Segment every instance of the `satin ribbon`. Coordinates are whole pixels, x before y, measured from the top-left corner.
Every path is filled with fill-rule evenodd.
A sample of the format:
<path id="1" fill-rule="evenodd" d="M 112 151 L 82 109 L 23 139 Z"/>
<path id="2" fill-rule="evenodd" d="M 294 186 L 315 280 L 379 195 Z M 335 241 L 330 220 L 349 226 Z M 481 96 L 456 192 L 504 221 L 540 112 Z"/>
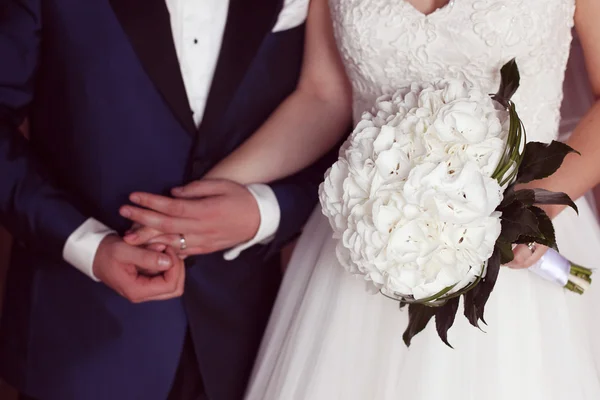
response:
<path id="1" fill-rule="evenodd" d="M 569 279 L 571 265 L 570 261 L 551 248 L 546 251 L 546 252 L 536 264 L 529 268 L 530 271 L 543 278 L 556 283 L 564 287 L 568 283 Z"/>

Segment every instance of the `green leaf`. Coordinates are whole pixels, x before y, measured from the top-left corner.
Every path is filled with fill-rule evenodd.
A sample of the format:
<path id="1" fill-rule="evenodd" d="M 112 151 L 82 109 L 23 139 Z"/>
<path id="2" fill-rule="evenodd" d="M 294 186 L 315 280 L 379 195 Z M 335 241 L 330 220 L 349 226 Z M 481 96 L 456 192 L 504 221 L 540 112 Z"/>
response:
<path id="1" fill-rule="evenodd" d="M 419 333 L 426 327 L 428 323 L 437 311 L 435 307 L 430 307 L 420 304 L 410 304 L 408 309 L 409 317 L 409 322 L 407 327 L 403 335 L 403 340 L 407 347 L 409 347 L 411 342 L 412 338 Z"/>
<path id="2" fill-rule="evenodd" d="M 545 178 L 553 174 L 561 165 L 565 157 L 570 153 L 579 153 L 563 142 L 553 141 L 549 144 L 534 142 L 530 142 L 526 144 L 524 158 L 520 166 L 516 183 L 526 183 L 531 181 Z"/>
<path id="3" fill-rule="evenodd" d="M 534 204 L 546 204 L 544 205 L 553 204 L 557 204 L 564 205 L 568 206 L 572 208 L 578 213 L 578 209 L 576 205 L 573 201 L 567 194 L 560 192 L 553 192 L 538 188 L 533 190 L 535 197 Z"/>
<path id="4" fill-rule="evenodd" d="M 508 102 L 517 90 L 520 84 L 520 75 L 517 64 L 514 58 L 501 68 L 501 82 L 500 87 L 498 91 L 494 97 L 495 100 L 499 102 L 505 106 L 508 106 Z"/>
<path id="5" fill-rule="evenodd" d="M 507 264 L 507 263 L 511 262 L 514 258 L 514 254 L 512 248 L 512 243 L 500 241 L 497 241 L 496 246 L 497 250 L 500 254 L 500 261 L 501 265 Z"/>
<path id="6" fill-rule="evenodd" d="M 448 347 L 453 348 L 448 341 L 447 337 L 447 333 L 454 323 L 459 304 L 459 297 L 455 297 L 449 300 L 448 300 L 446 304 L 442 306 L 437 308 L 435 315 L 436 328 L 439 336 L 441 339 Z"/>

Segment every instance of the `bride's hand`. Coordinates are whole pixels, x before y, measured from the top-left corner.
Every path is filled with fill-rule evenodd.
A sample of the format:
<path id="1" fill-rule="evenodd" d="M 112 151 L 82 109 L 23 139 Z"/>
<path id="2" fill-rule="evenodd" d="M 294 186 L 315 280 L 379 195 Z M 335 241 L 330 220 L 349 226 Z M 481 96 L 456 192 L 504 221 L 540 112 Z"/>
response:
<path id="1" fill-rule="evenodd" d="M 152 239 L 157 238 L 165 234 L 164 233 L 152 228 L 146 227 L 138 223 L 134 223 L 132 227 L 125 233 L 125 238 L 131 237 L 131 235 L 142 236 L 147 239 L 147 241 L 138 245 L 150 250 L 160 252 L 164 252 L 168 246 L 162 243 L 149 243 Z M 180 258 L 183 259 L 187 258 L 187 256 L 179 255 Z"/>
<path id="2" fill-rule="evenodd" d="M 524 245 L 526 244 L 518 244 L 513 250 L 514 256 L 514 260 L 504 266 L 514 269 L 525 269 L 530 267 L 537 263 L 544 254 L 548 249 L 548 247 L 542 245 L 536 244 Z"/>
<path id="3" fill-rule="evenodd" d="M 529 244 L 521 244 L 517 245 L 513 248 L 514 260 L 504 265 L 507 267 L 514 269 L 526 269 L 538 262 L 548 249 L 548 247 L 535 243 Z M 563 206 L 557 205 L 537 205 L 538 207 L 543 209 L 551 220 L 559 213 Z M 540 181 L 535 181 L 528 184 L 518 186 L 517 189 L 534 189 L 540 187 Z"/>

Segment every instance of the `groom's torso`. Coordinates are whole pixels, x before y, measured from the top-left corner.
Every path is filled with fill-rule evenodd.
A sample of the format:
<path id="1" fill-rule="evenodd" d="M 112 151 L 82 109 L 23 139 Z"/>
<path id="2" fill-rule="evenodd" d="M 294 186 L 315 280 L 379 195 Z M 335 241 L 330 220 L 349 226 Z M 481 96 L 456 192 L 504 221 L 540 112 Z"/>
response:
<path id="1" fill-rule="evenodd" d="M 206 46 L 195 54 L 188 48 L 196 41 L 220 39 L 218 27 L 197 31 L 198 36 L 203 33 L 215 34 L 212 39 L 185 37 L 182 31 L 173 32 L 171 22 L 185 24 L 185 17 L 170 17 L 168 6 L 180 13 L 186 0 L 92 0 L 84 2 L 73 0 L 41 0 L 42 8 L 41 56 L 35 99 L 30 118 L 32 142 L 59 180 L 75 194 L 82 207 L 113 227 L 124 229 L 128 223 L 119 217 L 114 205 L 123 204 L 130 189 L 164 191 L 186 179 L 186 166 L 194 165 L 195 175 L 200 176 L 254 131 L 286 95 L 296 86 L 302 52 L 302 27 L 277 33 L 271 32 L 283 0 L 265 0 L 250 2 L 231 0 L 220 48 L 206 52 Z M 113 198 L 117 192 L 125 197 Z"/>
<path id="2" fill-rule="evenodd" d="M 196 64 L 183 60 L 185 50 L 193 60 L 193 44 L 201 45 L 204 30 L 199 30 L 197 39 L 172 30 L 169 8 L 181 6 L 173 0 L 29 0 L 41 20 L 39 71 L 30 115 L 32 147 L 59 185 L 67 189 L 81 210 L 121 232 L 129 226 L 118 214 L 118 207 L 126 202 L 128 193 L 137 190 L 161 193 L 193 176 L 200 176 L 250 135 L 294 88 L 299 74 L 303 42 L 303 27 L 272 33 L 283 0 L 230 0 L 220 51 L 215 50 L 214 79 L 202 79 L 201 72 L 184 70 Z M 14 252 L 2 325 L 1 374 L 21 389 L 42 399 L 164 399 L 169 388 L 188 321 L 192 330 L 207 391 L 214 399 L 234 399 L 241 391 L 277 286 L 276 265 L 263 261 L 260 248 L 250 249 L 234 262 L 224 263 L 220 254 L 199 258 L 189 270 L 185 299 L 134 306 L 62 262 L 48 260 L 16 244 Z M 210 74 L 210 61 L 206 63 L 203 74 Z"/>

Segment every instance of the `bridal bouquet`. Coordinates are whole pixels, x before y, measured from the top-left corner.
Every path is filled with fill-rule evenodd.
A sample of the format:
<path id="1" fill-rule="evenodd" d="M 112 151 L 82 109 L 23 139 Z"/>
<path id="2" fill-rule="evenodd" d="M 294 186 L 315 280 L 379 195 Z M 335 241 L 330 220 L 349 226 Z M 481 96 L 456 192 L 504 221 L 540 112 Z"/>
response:
<path id="1" fill-rule="evenodd" d="M 562 143 L 526 143 L 523 126 L 510 99 L 519 86 L 519 73 L 514 59 L 501 69 L 502 82 L 498 93 L 491 96 L 463 80 L 440 80 L 424 83 L 413 83 L 377 100 L 372 113 L 366 113 L 340 151 L 340 158 L 329 170 L 320 189 L 321 204 L 338 240 L 337 257 L 346 270 L 372 281 L 386 295 L 409 305 L 409 324 L 403 338 L 406 344 L 435 317 L 438 335 L 447 345 L 447 331 L 453 324 L 458 309 L 460 296 L 464 297 L 464 314 L 475 327 L 484 319 L 484 307 L 493 289 L 501 265 L 513 259 L 512 245 L 533 242 L 556 248 L 553 225 L 539 204 L 562 204 L 577 208 L 567 194 L 550 192 L 540 189 L 516 189 L 515 185 L 550 176 L 559 168 L 565 156 L 575 150 Z M 571 274 L 582 282 L 590 282 L 590 270 L 574 265 Z M 569 280 L 565 285 L 572 290 L 583 288 Z"/>

